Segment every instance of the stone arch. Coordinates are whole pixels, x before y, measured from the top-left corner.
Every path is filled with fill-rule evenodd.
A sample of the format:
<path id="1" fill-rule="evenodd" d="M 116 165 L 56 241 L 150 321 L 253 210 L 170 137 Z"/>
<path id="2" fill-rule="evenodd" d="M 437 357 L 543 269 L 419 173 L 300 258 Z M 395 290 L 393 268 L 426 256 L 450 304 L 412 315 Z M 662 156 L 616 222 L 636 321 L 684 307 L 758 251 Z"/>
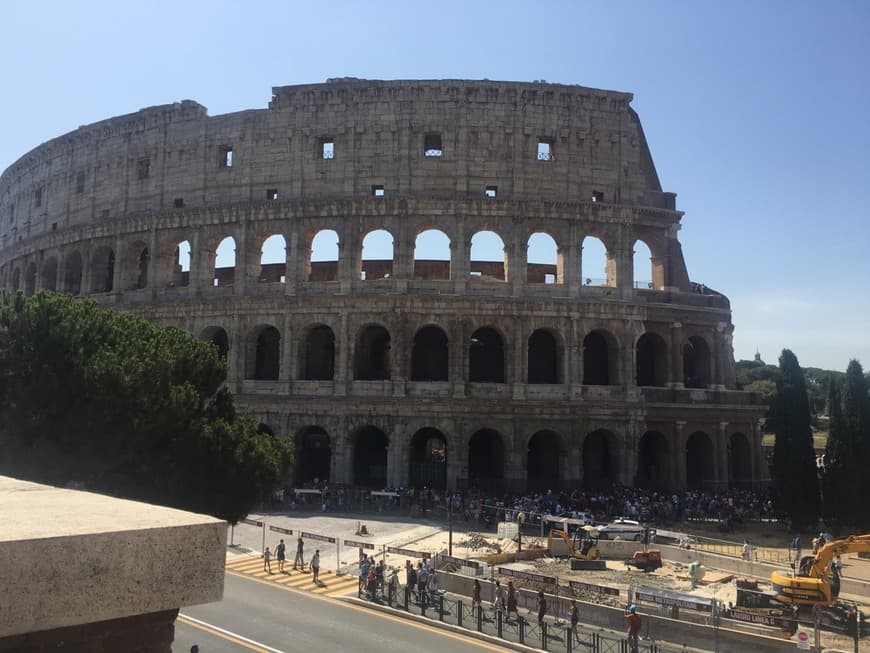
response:
<path id="1" fill-rule="evenodd" d="M 411 381 L 428 381 L 432 382 L 449 381 L 449 342 L 447 334 L 438 326 L 429 325 L 418 330 L 414 336 L 412 348 L 411 375 Z"/>
<path id="2" fill-rule="evenodd" d="M 229 338 L 226 330 L 221 327 L 215 326 L 211 326 L 204 329 L 200 335 L 200 340 L 213 344 L 222 358 L 226 359 L 229 351 Z"/>
<path id="3" fill-rule="evenodd" d="M 584 286 L 605 286 L 616 287 L 615 266 L 611 257 L 610 251 L 604 240 L 594 235 L 586 235 L 581 242 L 581 263 L 580 278 Z"/>
<path id="4" fill-rule="evenodd" d="M 537 231 L 531 234 L 527 242 L 527 262 L 526 279 L 529 284 L 560 284 L 564 282 L 563 258 L 560 253 L 555 239 L 549 233 L 542 231 Z"/>
<path id="5" fill-rule="evenodd" d="M 270 426 L 264 422 L 260 422 L 257 427 L 256 431 L 260 434 L 267 434 L 273 437 L 277 436 L 276 435 L 274 429 Z"/>
<path id="6" fill-rule="evenodd" d="M 12 291 L 16 291 L 20 289 L 21 285 L 21 268 L 16 266 L 12 271 L 10 278 L 10 288 Z"/>
<path id="7" fill-rule="evenodd" d="M 24 276 L 24 292 L 25 296 L 30 296 L 34 294 L 36 287 L 36 279 L 37 275 L 36 264 L 33 260 L 26 265 Z"/>
<path id="8" fill-rule="evenodd" d="M 618 345 L 614 336 L 604 329 L 595 329 L 585 336 L 583 342 L 583 385 L 614 385 L 619 382 L 618 367 Z"/>
<path id="9" fill-rule="evenodd" d="M 372 488 L 381 489 L 387 486 L 387 465 L 389 441 L 387 435 L 379 428 L 370 425 L 360 428 L 355 434 L 353 440 L 354 447 L 353 462 L 353 481 L 355 485 Z"/>
<path id="10" fill-rule="evenodd" d="M 638 386 L 650 386 L 663 387 L 667 385 L 668 377 L 667 363 L 668 359 L 667 346 L 663 338 L 654 332 L 645 332 L 638 340 L 636 345 L 635 368 L 635 381 Z"/>
<path id="11" fill-rule="evenodd" d="M 667 440 L 664 435 L 656 431 L 646 431 L 638 443 L 638 464 L 635 484 L 640 487 L 655 489 L 664 489 L 670 485 L 671 473 L 669 461 L 670 453 Z"/>
<path id="12" fill-rule="evenodd" d="M 44 260 L 41 271 L 41 287 L 46 290 L 55 291 L 57 290 L 57 281 L 58 261 L 57 257 L 51 256 Z"/>
<path id="13" fill-rule="evenodd" d="M 308 269 L 307 280 L 312 281 L 337 281 L 340 250 L 340 241 L 338 233 L 331 229 L 322 229 L 313 235 L 310 242 L 308 252 Z"/>
<path id="14" fill-rule="evenodd" d="M 90 264 L 90 292 L 95 293 L 111 292 L 113 289 L 114 279 L 115 257 L 113 249 L 109 246 L 103 245 L 94 249 L 91 255 Z"/>
<path id="15" fill-rule="evenodd" d="M 504 344 L 501 334 L 492 327 L 483 327 L 476 330 L 471 336 L 469 346 L 469 381 L 481 383 L 505 383 L 505 359 Z"/>
<path id="16" fill-rule="evenodd" d="M 498 233 L 488 230 L 481 230 L 472 235 L 469 258 L 469 275 L 473 278 L 479 278 L 494 281 L 507 281 L 506 274 L 508 263 L 504 241 Z"/>
<path id="17" fill-rule="evenodd" d="M 638 239 L 634 242 L 633 249 L 633 283 L 635 288 L 640 289 L 653 289 L 656 287 L 655 282 L 655 276 L 653 268 L 653 257 L 650 246 L 642 239 Z"/>
<path id="18" fill-rule="evenodd" d="M 74 296 L 80 295 L 81 291 L 83 272 L 83 262 L 81 254 L 78 250 L 74 250 L 65 256 L 64 263 L 63 291 Z"/>
<path id="19" fill-rule="evenodd" d="M 385 327 L 378 325 L 369 325 L 360 330 L 356 343 L 354 354 L 354 380 L 389 380 L 391 376 L 391 337 L 389 332 Z"/>
<path id="20" fill-rule="evenodd" d="M 417 431 L 411 439 L 410 456 L 410 483 L 412 487 L 419 487 L 426 486 L 438 489 L 445 489 L 447 484 L 447 438 L 442 432 L 435 428 L 427 427 Z"/>
<path id="21" fill-rule="evenodd" d="M 249 341 L 248 359 L 248 373 L 247 378 L 258 380 L 275 380 L 279 379 L 280 355 L 280 334 L 277 328 L 266 323 L 255 328 Z"/>
<path id="22" fill-rule="evenodd" d="M 711 382 L 711 356 L 710 349 L 705 339 L 700 336 L 690 336 L 683 346 L 683 359 L 684 387 L 689 388 L 708 388 Z"/>
<path id="23" fill-rule="evenodd" d="M 173 259 L 172 280 L 171 285 L 181 287 L 188 286 L 190 281 L 191 257 L 192 246 L 188 240 L 183 240 L 177 244 L 174 252 Z"/>
<path id="24" fill-rule="evenodd" d="M 537 329 L 529 336 L 527 344 L 527 383 L 532 384 L 559 384 L 564 382 L 564 376 L 562 367 L 562 345 L 561 340 L 556 333 L 548 329 Z"/>
<path id="25" fill-rule="evenodd" d="M 503 485 L 505 448 L 502 436 L 496 431 L 492 429 L 480 429 L 471 436 L 468 443 L 468 483 L 469 487 L 485 490 L 500 491 Z"/>
<path id="26" fill-rule="evenodd" d="M 233 285 L 235 278 L 237 245 L 234 237 L 230 236 L 224 236 L 220 241 L 214 252 L 214 266 L 212 280 L 212 286 L 228 286 Z"/>
<path id="27" fill-rule="evenodd" d="M 528 440 L 526 461 L 527 465 L 527 489 L 535 491 L 541 491 L 549 489 L 558 488 L 560 483 L 560 460 L 563 454 L 563 448 L 560 436 L 552 430 L 542 430 L 533 434 Z"/>
<path id="28" fill-rule="evenodd" d="M 331 468 L 331 439 L 326 430 L 316 425 L 310 425 L 302 429 L 296 434 L 295 441 L 296 457 L 294 479 L 297 484 L 304 484 L 316 481 L 324 481 L 329 479 Z"/>
<path id="29" fill-rule="evenodd" d="M 605 429 L 598 429 L 586 435 L 583 441 L 582 449 L 583 485 L 589 488 L 610 486 L 616 481 L 616 462 L 614 454 L 616 437 L 613 433 Z"/>
<path id="30" fill-rule="evenodd" d="M 394 253 L 394 237 L 387 229 L 377 229 L 367 233 L 362 241 L 360 256 L 360 264 L 359 279 L 364 280 L 388 279 L 393 275 Z"/>
<path id="31" fill-rule="evenodd" d="M 451 242 L 449 237 L 442 231 L 438 229 L 427 229 L 417 234 L 415 241 L 413 269 L 413 275 L 414 279 L 431 280 L 449 280 L 451 276 Z"/>
<path id="32" fill-rule="evenodd" d="M 728 457 L 729 485 L 733 487 L 751 487 L 752 481 L 752 463 L 751 446 L 747 437 L 742 432 L 735 432 L 730 437 L 728 443 Z"/>
<path id="33" fill-rule="evenodd" d="M 320 324 L 309 327 L 302 340 L 302 351 L 301 359 L 302 365 L 301 376 L 302 380 L 333 380 L 335 371 L 335 336 L 333 330 L 327 325 Z"/>
<path id="34" fill-rule="evenodd" d="M 702 489 L 714 483 L 714 454 L 712 441 L 708 435 L 702 431 L 696 431 L 687 439 L 685 451 L 686 479 L 688 489 Z"/>
<path id="35" fill-rule="evenodd" d="M 285 283 L 287 271 L 286 258 L 286 240 L 282 234 L 268 234 L 263 240 L 260 249 L 260 267 L 258 277 L 258 282 L 263 283 Z"/>
<path id="36" fill-rule="evenodd" d="M 147 244 L 141 240 L 137 240 L 129 245 L 126 249 L 126 253 L 122 270 L 122 288 L 125 290 L 137 290 L 147 288 L 148 282 L 150 259 L 150 253 Z"/>

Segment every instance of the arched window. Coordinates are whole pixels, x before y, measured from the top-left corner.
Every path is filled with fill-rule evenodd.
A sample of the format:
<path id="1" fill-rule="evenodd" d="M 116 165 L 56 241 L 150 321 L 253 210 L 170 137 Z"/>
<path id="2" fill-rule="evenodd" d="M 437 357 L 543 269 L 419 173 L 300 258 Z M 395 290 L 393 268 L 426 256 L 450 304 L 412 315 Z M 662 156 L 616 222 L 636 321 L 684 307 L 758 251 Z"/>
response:
<path id="1" fill-rule="evenodd" d="M 24 294 L 27 296 L 34 295 L 36 283 L 36 264 L 32 260 L 27 266 L 25 270 L 24 283 Z"/>
<path id="2" fill-rule="evenodd" d="M 485 327 L 477 330 L 471 336 L 470 342 L 469 363 L 470 361 L 469 382 L 478 382 L 505 383 L 504 347 L 501 335 L 494 329 Z"/>
<path id="3" fill-rule="evenodd" d="M 412 487 L 430 487 L 438 489 L 446 489 L 447 471 L 447 440 L 441 432 L 433 428 L 425 428 L 416 432 L 411 440 L 410 473 L 410 483 Z"/>
<path id="4" fill-rule="evenodd" d="M 56 257 L 48 257 L 43 263 L 41 274 L 41 287 L 47 290 L 54 291 L 57 289 L 57 279 L 58 261 Z"/>
<path id="5" fill-rule="evenodd" d="M 389 441 L 385 433 L 381 430 L 373 426 L 368 426 L 359 430 L 354 437 L 354 458 L 353 463 L 354 475 L 353 484 L 382 490 L 386 485 L 387 456 Z"/>
<path id="6" fill-rule="evenodd" d="M 616 346 L 612 336 L 605 331 L 597 330 L 590 332 L 583 340 L 583 366 L 584 372 L 583 381 L 584 385 L 612 385 L 617 383 Z"/>
<path id="7" fill-rule="evenodd" d="M 527 283 L 550 284 L 563 283 L 563 272 L 556 242 L 548 233 L 536 232 L 531 235 L 527 244 Z"/>
<path id="8" fill-rule="evenodd" d="M 536 433 L 529 439 L 527 457 L 527 486 L 529 490 L 543 491 L 549 489 L 559 488 L 559 471 L 560 449 L 559 437 L 554 431 L 544 430 Z"/>
<path id="9" fill-rule="evenodd" d="M 586 236 L 582 243 L 581 268 L 581 278 L 583 286 L 611 286 L 616 284 L 611 282 L 612 277 L 605 243 L 596 237 Z"/>
<path id="10" fill-rule="evenodd" d="M 360 279 L 367 280 L 386 279 L 392 277 L 393 263 L 393 236 L 387 231 L 382 229 L 370 232 L 364 237 L 362 245 Z"/>
<path id="11" fill-rule="evenodd" d="M 219 354 L 222 358 L 226 358 L 229 350 L 229 341 L 227 332 L 222 327 L 208 327 L 200 334 L 200 339 L 207 342 L 211 342 L 216 348 Z"/>
<path id="12" fill-rule="evenodd" d="M 647 431 L 642 437 L 639 443 L 638 456 L 638 464 L 636 480 L 636 485 L 640 487 L 661 489 L 668 487 L 670 483 L 670 453 L 666 437 L 659 432 Z"/>
<path id="13" fill-rule="evenodd" d="M 236 244 L 233 237 L 228 236 L 223 239 L 215 250 L 215 264 L 213 278 L 213 286 L 223 286 L 232 285 L 234 281 L 236 262 Z"/>
<path id="14" fill-rule="evenodd" d="M 422 327 L 415 335 L 413 341 L 411 381 L 447 381 L 449 364 L 448 339 L 443 330 L 434 326 Z"/>
<path id="15" fill-rule="evenodd" d="M 10 280 L 10 288 L 12 291 L 16 291 L 20 289 L 21 283 L 21 269 L 17 266 L 12 272 Z"/>
<path id="16" fill-rule="evenodd" d="M 181 287 L 189 285 L 191 258 L 191 246 L 189 241 L 185 240 L 177 244 L 173 259 L 173 278 L 172 285 Z"/>
<path id="17" fill-rule="evenodd" d="M 636 347 L 636 385 L 641 386 L 657 386 L 661 387 L 667 385 L 667 347 L 663 339 L 657 334 L 648 332 L 642 335 L 638 340 Z"/>
<path id="18" fill-rule="evenodd" d="M 500 491 L 503 485 L 504 469 L 504 446 L 502 438 L 498 432 L 491 429 L 481 429 L 471 436 L 468 446 L 468 487 L 477 489 L 491 491 Z"/>
<path id="19" fill-rule="evenodd" d="M 683 347 L 684 387 L 689 388 L 708 388 L 711 382 L 711 362 L 710 349 L 703 337 L 697 336 L 691 336 Z"/>
<path id="20" fill-rule="evenodd" d="M 130 244 L 124 251 L 124 264 L 122 270 L 123 277 L 122 286 L 125 290 L 135 290 L 147 288 L 148 283 L 148 271 L 150 258 L 150 254 L 147 245 L 142 241 L 137 241 Z"/>
<path id="21" fill-rule="evenodd" d="M 115 258 L 114 251 L 109 246 L 101 246 L 96 248 L 92 254 L 90 263 L 91 285 L 90 292 L 94 293 L 111 292 L 113 288 L 114 276 Z"/>
<path id="22" fill-rule="evenodd" d="M 391 340 L 389 332 L 382 326 L 369 326 L 362 330 L 358 339 L 355 353 L 354 376 L 355 380 L 390 380 L 390 356 Z"/>
<path id="23" fill-rule="evenodd" d="M 335 337 L 332 329 L 324 325 L 319 325 L 310 329 L 305 337 L 304 346 L 302 379 L 307 380 L 333 380 L 334 376 L 335 356 Z"/>
<path id="24" fill-rule="evenodd" d="M 713 460 L 713 446 L 709 436 L 703 432 L 699 431 L 692 434 L 687 441 L 686 445 L 685 460 L 686 482 L 688 489 L 702 489 L 710 486 L 714 483 Z"/>
<path id="25" fill-rule="evenodd" d="M 297 453 L 294 480 L 299 484 L 315 482 L 321 482 L 329 480 L 331 463 L 331 448 L 330 437 L 324 429 L 318 426 L 309 426 L 300 431 L 296 438 L 296 449 Z"/>
<path id="26" fill-rule="evenodd" d="M 250 378 L 258 380 L 277 380 L 279 376 L 280 354 L 280 335 L 276 327 L 265 325 L 255 330 L 253 339 L 251 343 L 253 351 L 250 351 L 251 357 L 249 361 Z"/>
<path id="27" fill-rule="evenodd" d="M 309 281 L 336 281 L 338 277 L 339 249 L 339 241 L 338 234 L 332 230 L 321 230 L 312 238 L 309 259 L 310 264 Z"/>
<path id="28" fill-rule="evenodd" d="M 491 231 L 481 231 L 474 234 L 471 240 L 469 271 L 471 277 L 491 280 L 506 281 L 506 262 L 505 247 L 503 241 L 499 235 Z"/>
<path id="29" fill-rule="evenodd" d="M 588 434 L 584 439 L 582 448 L 583 474 L 583 485 L 590 488 L 610 486 L 615 480 L 614 467 L 611 452 L 611 443 L 615 438 L 611 431 L 600 429 Z"/>
<path id="30" fill-rule="evenodd" d="M 275 234 L 266 238 L 263 243 L 261 249 L 259 282 L 268 283 L 285 283 L 286 279 L 286 241 L 283 235 Z"/>
<path id="31" fill-rule="evenodd" d="M 63 291 L 71 295 L 76 296 L 80 294 L 81 290 L 83 267 L 82 257 L 78 250 L 74 250 L 66 255 L 64 262 L 64 284 Z"/>
<path id="32" fill-rule="evenodd" d="M 430 280 L 447 280 L 451 279 L 450 262 L 451 257 L 450 246 L 450 240 L 441 230 L 431 229 L 422 232 L 416 237 L 414 255 L 414 271 L 413 275 L 415 279 Z"/>
<path id="33" fill-rule="evenodd" d="M 652 259 L 652 255 L 650 249 L 646 243 L 641 240 L 637 240 L 634 244 L 633 272 L 634 280 L 634 287 L 638 289 L 651 289 L 655 288 L 654 281 Z"/>
<path id="34" fill-rule="evenodd" d="M 562 382 L 559 348 L 556 338 L 550 331 L 539 329 L 532 333 L 528 340 L 527 358 L 528 384 L 557 384 Z"/>

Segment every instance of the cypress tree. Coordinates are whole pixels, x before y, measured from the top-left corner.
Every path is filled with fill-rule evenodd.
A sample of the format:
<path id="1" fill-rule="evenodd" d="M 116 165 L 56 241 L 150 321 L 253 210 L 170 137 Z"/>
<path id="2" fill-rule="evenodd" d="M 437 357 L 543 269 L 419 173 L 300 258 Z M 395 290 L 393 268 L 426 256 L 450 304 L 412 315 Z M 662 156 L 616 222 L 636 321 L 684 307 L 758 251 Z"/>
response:
<path id="1" fill-rule="evenodd" d="M 827 520 L 839 522 L 849 521 L 851 511 L 849 495 L 851 476 L 849 466 L 853 459 L 852 444 L 849 440 L 842 412 L 842 398 L 839 384 L 832 378 L 830 381 L 827 402 L 829 419 L 829 431 L 825 454 L 825 472 L 823 482 L 823 492 L 824 514 Z"/>
<path id="2" fill-rule="evenodd" d="M 773 472 L 777 507 L 780 513 L 789 517 L 795 529 L 804 530 L 816 527 L 820 511 L 820 494 L 813 447 L 809 403 L 804 376 L 796 357 L 790 350 L 784 349 L 779 359 L 780 376 L 777 382 L 777 395 L 771 409 L 776 437 L 775 443 Z"/>
<path id="3" fill-rule="evenodd" d="M 868 472 L 870 461 L 870 403 L 867 393 L 867 387 L 862 368 L 859 362 L 853 359 L 848 364 L 842 399 L 842 416 L 844 435 L 843 440 L 847 441 L 850 449 L 844 452 L 849 458 L 844 460 L 845 470 L 844 482 L 848 482 L 848 523 L 860 526 L 866 526 L 870 520 L 863 498 L 870 492 L 870 476 Z"/>

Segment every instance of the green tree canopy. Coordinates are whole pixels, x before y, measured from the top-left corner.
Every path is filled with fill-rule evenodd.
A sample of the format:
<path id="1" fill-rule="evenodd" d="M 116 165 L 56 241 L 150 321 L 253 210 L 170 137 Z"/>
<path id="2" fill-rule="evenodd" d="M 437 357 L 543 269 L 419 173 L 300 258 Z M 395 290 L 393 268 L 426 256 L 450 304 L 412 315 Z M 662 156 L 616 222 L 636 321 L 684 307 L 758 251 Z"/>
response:
<path id="1" fill-rule="evenodd" d="M 77 481 L 92 490 L 209 513 L 235 523 L 272 490 L 292 460 L 292 444 L 259 432 L 251 416 L 236 415 L 231 397 L 223 387 L 226 366 L 215 348 L 176 328 L 162 329 L 131 315 L 99 308 L 94 302 L 42 291 L 29 298 L 4 293 L 0 298 L 0 472 L 58 486 Z"/>

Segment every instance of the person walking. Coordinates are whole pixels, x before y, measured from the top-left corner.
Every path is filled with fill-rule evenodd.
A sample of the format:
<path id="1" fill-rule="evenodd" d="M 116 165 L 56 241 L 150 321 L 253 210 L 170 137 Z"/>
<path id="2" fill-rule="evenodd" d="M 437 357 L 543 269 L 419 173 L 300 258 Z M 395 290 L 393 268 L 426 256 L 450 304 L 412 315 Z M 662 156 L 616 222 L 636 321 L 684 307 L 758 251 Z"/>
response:
<path id="1" fill-rule="evenodd" d="M 482 608 L 481 603 L 481 585 L 479 580 L 475 579 L 473 582 L 472 596 L 471 597 L 472 611 L 473 615 L 475 607 L 476 607 L 479 614 Z"/>
<path id="2" fill-rule="evenodd" d="M 278 563 L 278 567 L 279 573 L 285 573 L 284 567 L 285 563 L 286 553 L 286 549 L 285 544 L 282 538 L 276 548 L 276 556 Z"/>
<path id="3" fill-rule="evenodd" d="M 270 549 L 267 545 L 263 554 L 264 563 L 263 570 L 269 572 L 267 573 L 272 574 L 271 565 L 271 560 L 272 554 Z"/>
<path id="4" fill-rule="evenodd" d="M 315 584 L 319 584 L 319 579 L 320 557 L 319 548 L 315 553 L 310 562 L 310 566 L 313 576 L 313 581 Z"/>
<path id="5" fill-rule="evenodd" d="M 547 602 L 543 591 L 539 591 L 537 599 L 537 615 L 539 626 L 543 626 L 545 617 L 547 610 Z"/>
<path id="6" fill-rule="evenodd" d="M 417 585 L 418 579 L 416 570 L 411 562 L 406 561 L 406 587 L 410 595 L 412 594 L 416 594 L 417 590 Z M 419 602 L 419 595 L 417 595 L 417 599 Z"/>
<path id="7" fill-rule="evenodd" d="M 751 557 L 751 548 L 749 544 L 747 539 L 745 539 L 742 548 L 742 558 L 746 561 L 750 561 Z"/>
<path id="8" fill-rule="evenodd" d="M 507 615 L 509 620 L 512 613 L 514 613 L 518 618 L 518 607 L 516 594 L 516 590 L 514 586 L 512 581 L 508 581 L 507 606 Z"/>
<path id="9" fill-rule="evenodd" d="M 579 609 L 575 600 L 571 600 L 570 627 L 569 637 L 573 636 L 574 642 L 579 643 L 580 641 L 579 635 L 577 630 L 577 626 L 579 621 Z"/>
<path id="10" fill-rule="evenodd" d="M 495 582 L 493 602 L 492 604 L 493 612 L 496 617 L 500 614 L 503 614 L 505 609 L 505 599 L 504 590 L 500 584 L 500 581 L 496 580 Z"/>
<path id="11" fill-rule="evenodd" d="M 295 570 L 299 568 L 304 572 L 304 544 L 302 536 L 300 535 L 297 541 L 297 546 L 296 553 L 294 561 L 293 568 Z"/>
<path id="12" fill-rule="evenodd" d="M 631 604 L 625 614 L 625 617 L 628 623 L 627 636 L 630 653 L 638 653 L 638 641 L 641 628 L 641 617 L 637 613 L 636 606 Z"/>

